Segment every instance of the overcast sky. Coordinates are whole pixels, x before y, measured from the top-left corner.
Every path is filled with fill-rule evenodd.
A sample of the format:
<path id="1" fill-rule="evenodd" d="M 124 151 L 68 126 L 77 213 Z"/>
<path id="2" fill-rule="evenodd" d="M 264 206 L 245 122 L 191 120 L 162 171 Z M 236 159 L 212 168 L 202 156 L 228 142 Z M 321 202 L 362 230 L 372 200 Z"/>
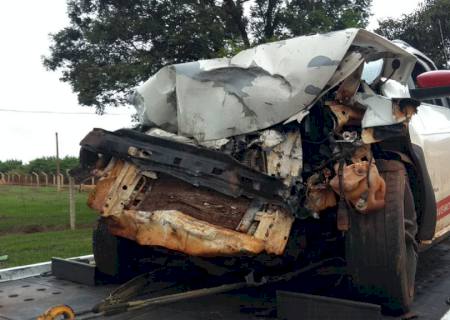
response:
<path id="1" fill-rule="evenodd" d="M 59 74 L 45 70 L 41 62 L 41 56 L 48 53 L 49 33 L 56 32 L 68 24 L 66 13 L 66 2 L 62 0 L 20 0 L 8 1 L 0 1 L 0 37 L 2 45 L 0 53 L 0 160 L 15 158 L 27 161 L 40 156 L 49 156 L 55 154 L 55 132 L 60 133 L 60 155 L 77 155 L 79 150 L 78 143 L 93 127 L 100 127 L 111 130 L 131 125 L 130 116 L 134 111 L 126 108 L 117 108 L 107 111 L 110 115 L 96 116 L 93 109 L 79 106 L 75 95 L 69 85 L 59 81 Z M 398 17 L 413 10 L 421 0 L 373 0 L 372 17 L 369 29 L 375 28 L 377 19 L 388 17 Z M 44 111 L 60 112 L 65 114 L 31 113 L 29 111 L 37 112 Z M 14 110 L 26 112 L 13 112 L 4 110 Z"/>

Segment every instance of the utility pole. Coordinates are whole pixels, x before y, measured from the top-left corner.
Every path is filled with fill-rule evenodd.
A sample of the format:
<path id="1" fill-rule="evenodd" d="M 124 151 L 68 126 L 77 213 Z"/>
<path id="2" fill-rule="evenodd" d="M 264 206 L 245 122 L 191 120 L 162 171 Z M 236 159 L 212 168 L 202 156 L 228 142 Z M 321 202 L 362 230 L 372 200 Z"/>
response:
<path id="1" fill-rule="evenodd" d="M 56 177 L 57 187 L 57 191 L 61 191 L 60 171 L 60 167 L 59 150 L 58 133 L 56 131 L 55 135 L 56 139 Z"/>

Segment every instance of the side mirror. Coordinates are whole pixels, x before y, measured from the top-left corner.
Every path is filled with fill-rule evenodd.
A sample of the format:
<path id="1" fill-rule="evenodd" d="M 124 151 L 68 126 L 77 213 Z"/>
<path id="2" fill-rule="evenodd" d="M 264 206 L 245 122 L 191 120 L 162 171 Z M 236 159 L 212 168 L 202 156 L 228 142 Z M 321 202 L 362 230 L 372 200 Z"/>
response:
<path id="1" fill-rule="evenodd" d="M 411 98 L 419 100 L 425 100 L 446 97 L 450 97 L 450 70 L 441 70 L 437 71 L 431 71 L 420 74 L 416 79 L 419 88 L 410 90 Z"/>
<path id="2" fill-rule="evenodd" d="M 446 87 L 450 86 L 450 70 L 440 70 L 436 71 L 431 71 L 423 73 L 419 75 L 418 75 L 416 80 L 419 88 L 429 88 L 442 87 Z"/>

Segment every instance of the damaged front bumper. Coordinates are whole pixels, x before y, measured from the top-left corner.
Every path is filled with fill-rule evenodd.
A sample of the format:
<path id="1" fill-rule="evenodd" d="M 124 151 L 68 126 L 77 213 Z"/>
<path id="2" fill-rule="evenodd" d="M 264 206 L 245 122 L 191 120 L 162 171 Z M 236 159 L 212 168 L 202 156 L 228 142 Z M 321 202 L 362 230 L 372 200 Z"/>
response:
<path id="1" fill-rule="evenodd" d="M 133 240 L 142 245 L 159 246 L 196 256 L 220 256 L 267 253 L 278 255 L 283 254 L 294 218 L 285 204 L 290 195 L 286 186 L 278 179 L 262 174 L 243 165 L 222 153 L 165 139 L 150 136 L 129 130 L 123 130 L 113 133 L 97 129 L 86 136 L 82 143 L 82 156 L 84 169 L 95 173 L 100 179 L 89 199 L 89 206 L 98 211 L 107 221 L 112 234 Z M 97 154 L 109 155 L 109 158 L 96 158 Z"/>

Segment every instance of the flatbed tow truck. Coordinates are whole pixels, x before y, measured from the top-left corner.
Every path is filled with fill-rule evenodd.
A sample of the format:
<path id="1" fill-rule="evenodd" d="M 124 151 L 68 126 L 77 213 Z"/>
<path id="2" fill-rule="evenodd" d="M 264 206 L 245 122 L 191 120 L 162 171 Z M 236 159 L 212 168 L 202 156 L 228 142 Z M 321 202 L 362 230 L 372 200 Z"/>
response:
<path id="1" fill-rule="evenodd" d="M 238 288 L 229 292 L 210 294 L 201 298 L 181 299 L 175 303 L 164 303 L 157 306 L 150 306 L 137 310 L 133 310 L 105 317 L 112 320 L 121 319 L 162 319 L 173 320 L 184 319 L 274 319 L 292 319 L 287 316 L 283 317 L 280 313 L 288 315 L 294 313 L 298 319 L 314 319 L 311 310 L 302 309 L 302 304 L 283 304 L 282 297 L 278 291 L 278 302 L 276 290 L 284 288 L 275 283 L 253 288 Z M 79 319 L 88 315 L 99 318 L 103 317 L 90 312 L 93 306 L 106 297 L 120 285 L 108 284 L 86 285 L 58 277 L 49 272 L 36 276 L 28 277 L 26 268 L 22 270 L 24 278 L 0 282 L 0 319 L 7 320 L 35 319 L 53 306 L 64 304 L 72 308 Z M 427 319 L 431 320 L 450 319 L 450 239 L 447 239 L 420 254 L 416 283 L 416 297 L 411 310 L 408 314 L 396 318 L 377 314 L 373 319 Z M 167 296 L 182 292 L 191 293 L 190 288 L 174 283 L 157 281 L 149 285 L 145 291 L 147 297 Z M 345 290 L 336 290 L 336 281 L 329 282 L 327 286 L 318 288 L 316 284 L 305 281 L 304 285 L 300 285 L 296 291 L 326 297 L 331 295 L 338 298 L 345 298 Z M 330 317 L 324 319 L 356 319 L 348 310 L 344 314 L 330 313 Z M 72 279 L 86 272 L 82 264 L 69 270 Z M 333 304 L 326 300 L 325 308 L 333 308 Z M 342 303 L 352 306 L 353 301 L 345 299 Z M 204 286 L 209 281 L 203 281 L 200 285 Z M 355 302 L 355 306 L 359 307 L 361 303 Z"/>

